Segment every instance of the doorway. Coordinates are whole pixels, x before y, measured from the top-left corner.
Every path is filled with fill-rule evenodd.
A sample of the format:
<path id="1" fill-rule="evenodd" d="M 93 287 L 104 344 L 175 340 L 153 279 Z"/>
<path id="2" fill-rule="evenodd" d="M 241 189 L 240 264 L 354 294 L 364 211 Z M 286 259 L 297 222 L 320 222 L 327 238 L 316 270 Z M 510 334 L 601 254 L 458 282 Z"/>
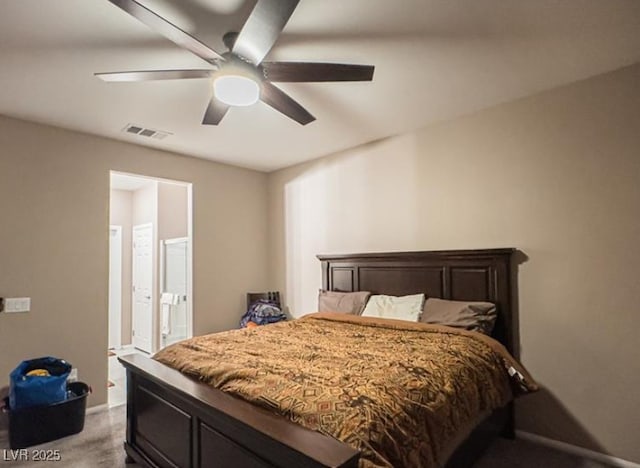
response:
<path id="1" fill-rule="evenodd" d="M 155 178 L 112 171 L 110 196 L 109 277 L 109 405 L 114 406 L 125 402 L 124 370 L 117 361 L 117 356 L 137 352 L 150 355 L 166 345 L 193 336 L 192 279 L 192 185 L 187 182 Z"/>

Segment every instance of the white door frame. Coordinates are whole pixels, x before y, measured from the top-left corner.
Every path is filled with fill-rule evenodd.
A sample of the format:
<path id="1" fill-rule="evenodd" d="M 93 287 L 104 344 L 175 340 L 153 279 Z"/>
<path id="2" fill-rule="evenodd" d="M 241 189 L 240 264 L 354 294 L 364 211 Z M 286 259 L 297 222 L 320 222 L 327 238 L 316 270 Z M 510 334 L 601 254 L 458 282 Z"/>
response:
<path id="1" fill-rule="evenodd" d="M 193 307 L 193 184 L 188 182 L 187 187 L 187 268 L 186 274 L 187 278 L 187 338 L 192 338 L 194 335 L 193 312 L 194 308 Z"/>
<path id="2" fill-rule="evenodd" d="M 118 225 L 110 225 L 109 242 L 109 288 L 108 341 L 109 348 L 113 348 L 117 349 L 121 348 L 122 343 L 121 339 L 122 335 L 122 226 Z M 115 253 L 111 235 L 112 231 L 115 231 Z M 114 254 L 117 255 L 114 262 Z"/>
<path id="3" fill-rule="evenodd" d="M 150 299 L 151 301 L 151 316 L 150 333 L 149 337 L 150 341 L 150 349 L 145 351 L 152 353 L 156 351 L 156 345 L 155 334 L 156 326 L 155 293 L 156 289 L 155 285 L 157 276 L 154 272 L 154 254 L 156 234 L 155 230 L 154 223 L 142 223 L 132 227 L 132 295 L 132 317 L 131 319 L 132 331 L 134 330 L 136 309 L 136 293 L 134 289 L 137 277 L 135 253 L 135 231 L 150 228 L 152 232 L 151 244 L 151 254 L 152 264 L 150 273 L 151 283 Z M 132 343 L 135 348 L 135 336 L 132 336 Z"/>

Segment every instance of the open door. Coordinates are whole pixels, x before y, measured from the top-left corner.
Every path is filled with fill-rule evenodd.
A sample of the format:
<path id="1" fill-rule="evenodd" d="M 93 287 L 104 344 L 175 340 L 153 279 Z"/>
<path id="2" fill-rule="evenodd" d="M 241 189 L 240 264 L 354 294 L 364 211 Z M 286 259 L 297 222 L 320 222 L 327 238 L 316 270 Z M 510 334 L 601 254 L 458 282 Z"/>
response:
<path id="1" fill-rule="evenodd" d="M 132 280 L 133 284 L 132 317 L 133 327 L 132 334 L 133 346 L 148 353 L 152 353 L 153 319 L 153 303 L 152 299 L 153 289 L 153 225 L 149 224 L 137 225 L 133 227 L 133 257 Z"/>

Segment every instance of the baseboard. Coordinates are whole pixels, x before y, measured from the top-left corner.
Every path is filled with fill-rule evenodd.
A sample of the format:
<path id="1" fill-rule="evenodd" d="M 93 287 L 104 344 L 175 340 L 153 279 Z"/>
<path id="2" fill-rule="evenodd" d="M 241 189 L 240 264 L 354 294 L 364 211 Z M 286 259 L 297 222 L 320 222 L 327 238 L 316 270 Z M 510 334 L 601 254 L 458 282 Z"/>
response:
<path id="1" fill-rule="evenodd" d="M 548 438 L 529 432 L 517 430 L 516 437 L 521 439 L 530 441 L 538 444 L 547 446 L 564 452 L 611 465 L 618 468 L 640 468 L 640 464 L 622 459 L 578 446 Z"/>
<path id="2" fill-rule="evenodd" d="M 92 414 L 100 412 L 109 409 L 109 405 L 107 404 L 101 404 L 103 405 L 99 405 L 91 407 L 86 410 L 86 414 Z"/>

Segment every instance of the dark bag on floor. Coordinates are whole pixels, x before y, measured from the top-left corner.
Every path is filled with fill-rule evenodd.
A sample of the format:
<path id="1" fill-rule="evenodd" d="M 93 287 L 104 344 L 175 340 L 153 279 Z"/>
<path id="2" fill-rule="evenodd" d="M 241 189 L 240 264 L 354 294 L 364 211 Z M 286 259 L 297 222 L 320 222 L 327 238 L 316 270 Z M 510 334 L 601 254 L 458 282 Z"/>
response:
<path id="1" fill-rule="evenodd" d="M 72 368 L 70 364 L 64 360 L 52 357 L 43 357 L 24 361 L 10 373 L 9 405 L 11 410 L 18 410 L 29 407 L 49 405 L 60 402 L 65 400 L 66 396 L 67 379 Z M 27 375 L 29 372 L 40 369 L 50 374 L 46 376 L 34 375 Z"/>
<path id="2" fill-rule="evenodd" d="M 286 316 L 282 312 L 279 306 L 267 299 L 258 299 L 251 304 L 248 311 L 242 316 L 240 323 L 241 328 L 245 328 L 249 322 L 253 322 L 258 325 L 263 325 L 271 323 L 275 323 L 279 321 L 286 320 Z"/>

